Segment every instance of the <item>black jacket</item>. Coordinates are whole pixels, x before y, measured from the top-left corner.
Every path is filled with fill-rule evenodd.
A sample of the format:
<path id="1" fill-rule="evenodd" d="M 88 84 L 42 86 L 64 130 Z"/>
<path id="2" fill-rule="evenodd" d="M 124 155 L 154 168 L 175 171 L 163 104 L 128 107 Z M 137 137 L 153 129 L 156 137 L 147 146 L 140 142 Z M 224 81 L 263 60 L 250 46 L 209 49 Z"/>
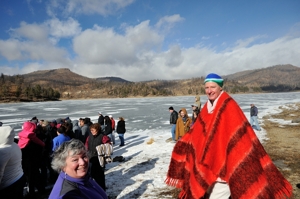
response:
<path id="1" fill-rule="evenodd" d="M 108 135 L 112 133 L 112 127 L 111 123 L 107 123 L 106 125 L 105 123 L 104 134 L 107 135 Z"/>
<path id="2" fill-rule="evenodd" d="M 178 114 L 174 109 L 173 111 L 170 115 L 170 124 L 176 124 L 178 118 Z"/>
<path id="3" fill-rule="evenodd" d="M 98 123 L 101 125 L 104 125 L 104 116 L 102 115 L 100 115 L 98 119 Z"/>
<path id="4" fill-rule="evenodd" d="M 118 120 L 117 127 L 117 131 L 116 129 L 117 133 L 118 133 L 122 134 L 126 132 L 125 123 L 125 121 L 120 120 L 119 122 Z"/>
<path id="5" fill-rule="evenodd" d="M 89 138 L 88 139 L 88 150 L 90 154 L 90 158 L 91 158 L 98 155 L 97 153 L 96 146 L 103 144 L 102 142 L 103 134 L 99 133 L 98 134 L 94 136 L 95 135 L 90 134 Z"/>

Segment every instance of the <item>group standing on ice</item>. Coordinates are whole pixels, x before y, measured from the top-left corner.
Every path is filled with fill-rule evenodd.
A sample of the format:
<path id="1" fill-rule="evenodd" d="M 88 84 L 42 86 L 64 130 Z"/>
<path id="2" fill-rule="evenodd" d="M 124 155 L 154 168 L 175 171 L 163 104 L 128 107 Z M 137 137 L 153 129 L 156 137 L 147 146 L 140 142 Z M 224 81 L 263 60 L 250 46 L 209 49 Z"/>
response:
<path id="1" fill-rule="evenodd" d="M 208 101 L 201 107 L 200 96 L 196 96 L 192 109 L 192 118 L 188 113 L 186 108 L 182 108 L 177 112 L 173 106 L 169 107 L 171 130 L 171 142 L 175 144 L 172 154 L 166 180 L 166 184 L 180 188 L 179 198 L 188 199 L 226 199 L 283 198 L 292 196 L 292 187 L 275 166 L 258 139 L 253 129 L 260 131 L 261 129 L 257 119 L 258 115 L 258 108 L 251 103 L 250 114 L 250 124 L 234 99 L 223 90 L 223 79 L 218 75 L 212 73 L 206 76 L 204 83 Z M 39 194 L 44 194 L 47 183 L 54 183 L 49 199 L 66 198 L 91 198 L 107 199 L 105 179 L 105 159 L 100 150 L 109 150 L 111 145 L 116 145 L 116 130 L 120 142 L 119 147 L 124 146 L 126 128 L 124 118 L 120 116 L 117 124 L 112 116 L 104 116 L 99 112 L 98 122 L 94 123 L 88 117 L 73 121 L 68 117 L 64 119 L 60 118 L 52 121 L 42 120 L 34 117 L 29 121 L 24 122 L 18 140 L 14 139 L 14 132 L 11 127 L 0 124 L 0 158 L 1 177 L 0 194 L 1 198 L 23 198 L 23 191 L 25 184 L 28 188 L 28 194 L 24 197 L 31 198 L 37 198 L 36 188 Z"/>
<path id="2" fill-rule="evenodd" d="M 52 190 L 49 198 L 53 199 L 60 198 L 107 198 L 104 171 L 106 165 L 100 165 L 99 161 L 100 157 L 99 153 L 96 149 L 97 146 L 108 144 L 112 146 L 116 144 L 115 135 L 115 129 L 118 134 L 120 143 L 119 147 L 125 146 L 124 135 L 126 130 L 124 117 L 119 117 L 117 124 L 112 116 L 104 116 L 99 112 L 99 118 L 97 123 L 93 123 L 89 118 L 80 118 L 72 121 L 69 117 L 65 118 L 60 118 L 51 121 L 43 120 L 34 117 L 30 120 L 23 123 L 21 132 L 18 133 L 18 137 L 16 140 L 14 130 L 9 126 L 2 126 L 2 122 L 0 129 L 0 153 L 1 157 L 0 166 L 1 170 L 0 177 L 0 194 L 1 198 L 17 199 L 26 198 L 38 198 L 45 194 L 47 185 L 55 183 Z M 23 191 L 26 186 L 28 193 L 24 195 Z M 104 141 L 106 137 L 108 141 Z"/>

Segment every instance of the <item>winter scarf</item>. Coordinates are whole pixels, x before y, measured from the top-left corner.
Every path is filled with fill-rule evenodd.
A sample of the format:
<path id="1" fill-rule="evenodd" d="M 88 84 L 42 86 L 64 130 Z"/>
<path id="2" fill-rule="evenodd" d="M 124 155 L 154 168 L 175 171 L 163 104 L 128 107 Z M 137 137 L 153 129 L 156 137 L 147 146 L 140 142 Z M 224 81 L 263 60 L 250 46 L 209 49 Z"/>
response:
<path id="1" fill-rule="evenodd" d="M 292 187 L 275 166 L 259 141 L 244 114 L 235 101 L 224 91 L 217 102 L 214 112 L 208 115 L 207 104 L 206 103 L 191 130 L 177 142 L 173 150 L 168 172 L 165 182 L 169 185 L 182 189 L 179 198 L 192 199 L 198 199 L 202 197 L 210 187 L 214 184 L 218 177 L 227 182 L 230 188 L 232 199 L 254 199 L 258 198 L 267 199 L 283 198 L 292 196 Z"/>

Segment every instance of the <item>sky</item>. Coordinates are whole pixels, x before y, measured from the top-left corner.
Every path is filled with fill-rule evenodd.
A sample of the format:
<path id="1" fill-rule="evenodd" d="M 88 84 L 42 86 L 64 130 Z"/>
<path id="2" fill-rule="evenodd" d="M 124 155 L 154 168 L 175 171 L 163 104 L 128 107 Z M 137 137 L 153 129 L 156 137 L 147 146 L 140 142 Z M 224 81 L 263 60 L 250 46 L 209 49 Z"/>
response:
<path id="1" fill-rule="evenodd" d="M 300 67 L 300 0 L 255 0 L 251 1 L 223 0 L 208 1 L 158 0 L 0 0 L 0 73 L 8 75 L 24 74 L 40 70 L 48 70 L 62 68 L 68 68 L 75 73 L 92 78 L 113 76 L 136 82 L 158 79 L 163 80 L 184 79 L 205 76 L 209 73 L 216 73 L 220 75 L 227 75 L 246 70 L 258 69 L 281 64 L 290 64 Z"/>

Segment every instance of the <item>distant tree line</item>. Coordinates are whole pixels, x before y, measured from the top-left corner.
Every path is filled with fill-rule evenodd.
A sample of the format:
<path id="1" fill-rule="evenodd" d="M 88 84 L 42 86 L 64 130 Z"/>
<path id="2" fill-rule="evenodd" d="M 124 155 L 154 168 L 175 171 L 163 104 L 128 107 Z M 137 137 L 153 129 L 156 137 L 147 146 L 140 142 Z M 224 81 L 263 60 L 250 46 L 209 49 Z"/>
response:
<path id="1" fill-rule="evenodd" d="M 132 82 L 126 82 L 122 83 L 118 82 L 102 82 L 98 83 L 94 83 L 92 86 L 92 89 L 98 89 L 103 90 L 103 92 L 106 96 L 113 97 L 118 97 L 122 98 L 134 96 L 141 96 L 145 97 L 150 95 L 153 96 L 166 96 L 173 95 L 173 94 L 169 89 L 163 88 L 159 85 L 148 85 L 147 83 L 143 82 L 134 83 Z"/>
<path id="2" fill-rule="evenodd" d="M 60 92 L 56 90 L 55 90 L 51 87 L 42 86 L 38 84 L 34 85 L 29 84 L 24 81 L 24 77 L 19 75 L 9 76 L 5 75 L 1 72 L 0 81 L 0 100 L 3 101 L 33 101 L 38 100 L 36 101 L 47 100 L 56 100 L 60 98 Z"/>

